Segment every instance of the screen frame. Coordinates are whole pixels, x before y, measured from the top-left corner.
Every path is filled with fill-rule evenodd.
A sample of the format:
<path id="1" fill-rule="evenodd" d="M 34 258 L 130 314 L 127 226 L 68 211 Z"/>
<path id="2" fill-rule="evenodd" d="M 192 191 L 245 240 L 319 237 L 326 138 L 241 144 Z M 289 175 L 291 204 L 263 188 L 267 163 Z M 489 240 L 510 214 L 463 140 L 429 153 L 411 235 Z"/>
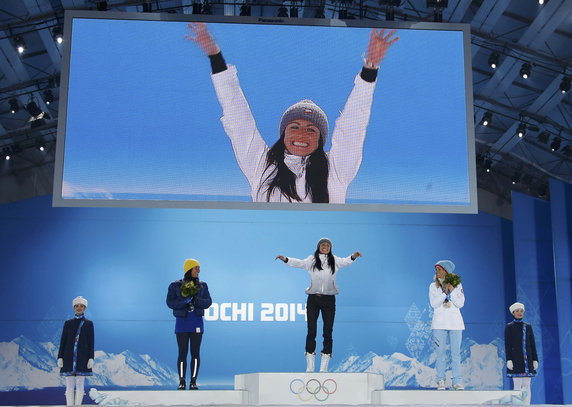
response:
<path id="1" fill-rule="evenodd" d="M 478 212 L 476 173 L 475 146 L 470 30 L 470 25 L 464 24 L 384 21 L 262 17 L 153 13 L 107 12 L 74 10 L 65 10 L 64 45 L 63 50 L 55 164 L 54 165 L 54 182 L 52 206 L 57 207 L 175 208 L 220 209 L 332 211 L 430 213 L 449 213 L 474 214 Z M 138 20 L 147 21 L 197 22 L 216 23 L 272 25 L 347 27 L 458 31 L 463 33 L 463 45 L 467 139 L 467 160 L 469 205 L 420 204 L 346 203 L 342 204 L 318 203 L 252 202 L 216 201 L 149 200 L 89 199 L 63 198 L 63 176 L 71 50 L 73 46 L 72 41 L 72 28 L 74 19 Z"/>

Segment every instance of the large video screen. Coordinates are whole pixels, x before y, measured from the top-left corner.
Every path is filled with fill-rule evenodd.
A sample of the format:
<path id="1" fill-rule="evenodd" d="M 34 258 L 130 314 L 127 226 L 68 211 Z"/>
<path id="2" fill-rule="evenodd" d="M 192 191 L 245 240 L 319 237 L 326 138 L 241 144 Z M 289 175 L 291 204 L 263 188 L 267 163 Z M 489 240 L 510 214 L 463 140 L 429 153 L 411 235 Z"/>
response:
<path id="1" fill-rule="evenodd" d="M 66 14 L 66 49 L 63 62 L 54 194 L 54 206 L 176 207 L 476 213 L 477 209 L 475 175 L 469 28 L 464 25 L 244 17 L 72 11 Z"/>

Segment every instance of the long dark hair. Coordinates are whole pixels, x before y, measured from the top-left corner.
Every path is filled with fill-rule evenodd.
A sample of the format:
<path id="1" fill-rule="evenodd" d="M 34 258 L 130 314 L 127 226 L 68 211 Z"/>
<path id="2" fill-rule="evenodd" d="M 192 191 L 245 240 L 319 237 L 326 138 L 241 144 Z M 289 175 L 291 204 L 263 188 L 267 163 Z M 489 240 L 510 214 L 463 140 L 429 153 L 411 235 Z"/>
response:
<path id="1" fill-rule="evenodd" d="M 283 132 L 280 138 L 269 150 L 267 154 L 265 173 L 273 164 L 275 167 L 272 172 L 264 179 L 259 188 L 259 193 L 267 184 L 266 195 L 266 200 L 268 203 L 273 192 L 276 188 L 287 198 L 289 202 L 296 201 L 300 202 L 302 199 L 296 191 L 296 176 L 287 166 L 284 161 L 284 154 L 286 150 L 284 142 L 285 132 Z M 329 194 L 327 184 L 329 172 L 328 160 L 324 151 L 323 139 L 320 135 L 318 148 L 311 155 L 304 157 L 306 168 L 305 178 L 306 180 L 306 194 L 310 196 L 313 203 L 329 203 Z"/>
<path id="2" fill-rule="evenodd" d="M 320 256 L 320 252 L 319 245 L 318 247 L 314 253 L 314 263 L 313 268 L 320 270 L 323 270 L 323 266 L 319 254 Z M 326 254 L 328 264 L 331 270 L 331 274 L 335 274 L 335 260 L 330 248 L 330 252 Z"/>

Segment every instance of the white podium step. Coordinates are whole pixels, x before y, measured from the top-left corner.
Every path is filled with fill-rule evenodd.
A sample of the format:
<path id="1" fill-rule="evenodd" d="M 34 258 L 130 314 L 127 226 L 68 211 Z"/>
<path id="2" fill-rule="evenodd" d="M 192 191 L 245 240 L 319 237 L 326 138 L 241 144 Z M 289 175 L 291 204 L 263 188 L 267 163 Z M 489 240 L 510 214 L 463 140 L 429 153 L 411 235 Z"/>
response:
<path id="1" fill-rule="evenodd" d="M 235 375 L 235 390 L 246 390 L 248 394 L 248 404 L 255 405 L 281 405 L 336 404 L 355 405 L 372 404 L 372 391 L 384 389 L 383 375 L 367 373 L 296 373 L 258 373 L 239 375 Z"/>
<path id="2" fill-rule="evenodd" d="M 100 405 L 113 406 L 173 406 L 196 405 L 242 405 L 247 404 L 247 396 L 246 391 L 236 390 L 156 390 L 109 391 L 103 390 L 98 391 L 96 388 L 91 388 L 88 394 L 90 398 Z"/>
<path id="3" fill-rule="evenodd" d="M 443 391 L 431 390 L 379 390 L 372 393 L 372 404 L 383 405 L 465 405 L 498 404 L 522 405 L 529 404 L 525 394 L 518 391 L 511 391 L 497 390 L 485 391 L 467 390 L 461 391 L 447 390 Z"/>

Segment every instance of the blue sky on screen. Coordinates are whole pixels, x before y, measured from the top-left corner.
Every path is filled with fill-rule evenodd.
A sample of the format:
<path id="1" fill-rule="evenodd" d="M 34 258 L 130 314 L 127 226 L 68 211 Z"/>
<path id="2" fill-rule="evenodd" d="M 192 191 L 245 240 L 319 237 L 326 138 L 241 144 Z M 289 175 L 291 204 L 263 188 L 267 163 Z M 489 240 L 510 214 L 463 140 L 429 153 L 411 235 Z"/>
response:
<path id="1" fill-rule="evenodd" d="M 64 198 L 107 197 L 115 200 L 120 196 L 136 199 L 207 199 L 224 196 L 231 200 L 250 200 L 249 184 L 236 163 L 231 145 L 220 123 L 221 112 L 210 77 L 210 63 L 195 44 L 183 38 L 189 32 L 184 22 L 170 22 L 89 19 L 75 19 L 73 23 L 64 165 Z M 468 205 L 469 193 L 463 40 L 461 31 L 403 30 L 398 30 L 399 41 L 392 46 L 380 68 L 360 171 L 348 191 L 347 202 Z M 302 99 L 311 99 L 325 110 L 331 129 L 353 85 L 354 78 L 360 71 L 370 32 L 368 28 L 254 25 L 216 23 L 208 25 L 229 64 L 236 65 L 242 87 L 262 135 L 270 146 L 277 140 L 280 117 L 287 107 Z"/>

